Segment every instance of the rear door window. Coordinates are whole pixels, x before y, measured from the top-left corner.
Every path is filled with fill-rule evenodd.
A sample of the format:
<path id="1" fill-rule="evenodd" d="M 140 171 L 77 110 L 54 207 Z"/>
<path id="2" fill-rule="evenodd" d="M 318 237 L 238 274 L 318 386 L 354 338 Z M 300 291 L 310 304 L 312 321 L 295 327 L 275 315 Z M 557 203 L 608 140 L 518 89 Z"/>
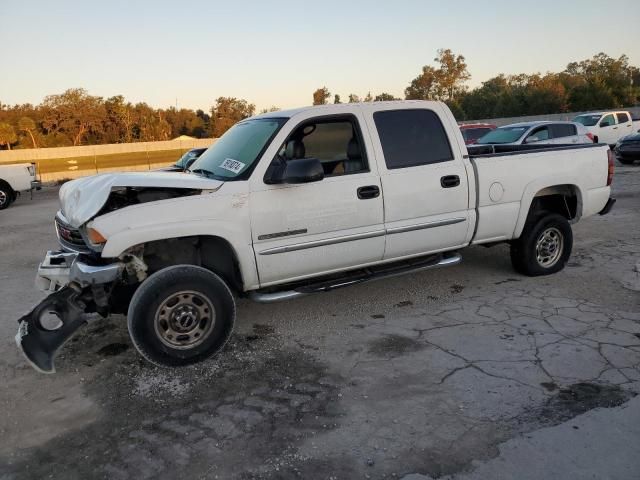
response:
<path id="1" fill-rule="evenodd" d="M 382 147 L 386 165 L 388 169 L 395 169 L 411 167 L 449 161 L 455 159 L 444 127 L 437 114 L 431 110 L 423 109 L 409 109 L 407 110 L 391 110 L 375 112 L 373 116 Z"/>
<path id="2" fill-rule="evenodd" d="M 554 124 L 550 126 L 553 138 L 559 138 L 573 136 L 577 135 L 577 130 L 575 125 L 567 124 Z"/>
<path id="3" fill-rule="evenodd" d="M 620 112 L 616 114 L 619 125 L 620 124 L 629 122 L 629 117 L 627 113 L 625 112 Z"/>

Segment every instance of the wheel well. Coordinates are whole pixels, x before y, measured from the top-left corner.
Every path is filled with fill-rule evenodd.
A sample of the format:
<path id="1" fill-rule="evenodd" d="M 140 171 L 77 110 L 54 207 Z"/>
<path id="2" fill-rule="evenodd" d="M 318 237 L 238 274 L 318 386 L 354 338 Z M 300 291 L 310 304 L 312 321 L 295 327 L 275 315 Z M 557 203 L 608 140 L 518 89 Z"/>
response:
<path id="1" fill-rule="evenodd" d="M 10 193 L 15 194 L 14 190 L 8 182 L 2 179 L 0 179 L 0 186 L 6 186 L 9 192 Z"/>
<path id="2" fill-rule="evenodd" d="M 167 239 L 148 242 L 143 245 L 143 253 L 142 258 L 148 268 L 147 273 L 150 274 L 169 266 L 181 264 L 188 264 L 201 266 L 221 276 L 231 288 L 241 292 L 243 288 L 243 282 L 238 260 L 234 250 L 228 241 L 220 237 L 212 236 L 192 236 Z"/>
<path id="3" fill-rule="evenodd" d="M 544 211 L 557 213 L 563 216 L 569 220 L 574 220 L 578 218 L 581 206 L 581 200 L 578 189 L 573 185 L 555 185 L 557 186 L 547 187 L 539 191 L 533 199 L 529 211 L 528 218 L 531 218 Z"/>

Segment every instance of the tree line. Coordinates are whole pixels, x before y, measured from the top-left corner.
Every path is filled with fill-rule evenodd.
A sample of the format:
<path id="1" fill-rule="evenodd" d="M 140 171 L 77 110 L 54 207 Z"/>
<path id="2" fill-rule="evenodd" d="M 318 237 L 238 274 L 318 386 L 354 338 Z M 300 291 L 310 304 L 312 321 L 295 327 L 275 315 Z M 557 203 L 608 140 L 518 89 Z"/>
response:
<path id="1" fill-rule="evenodd" d="M 408 100 L 440 100 L 446 102 L 458 121 L 546 114 L 616 108 L 634 105 L 640 100 L 640 68 L 630 65 L 627 55 L 623 55 L 616 59 L 601 53 L 583 61 L 569 63 L 564 71 L 557 73 L 542 73 L 508 75 L 500 74 L 482 83 L 479 87 L 469 90 L 466 84 L 471 78 L 464 55 L 457 55 L 449 49 L 440 49 L 434 59 L 435 65 L 425 65 L 419 75 L 410 82 L 404 91 L 404 98 Z M 355 94 L 348 94 L 348 102 L 393 100 L 400 99 L 386 92 L 373 96 L 370 92 L 362 99 Z M 328 88 L 322 87 L 313 92 L 313 105 L 330 104 L 331 94 Z M 332 103 L 341 103 L 341 95 L 335 94 Z"/>
<path id="2" fill-rule="evenodd" d="M 255 106 L 245 100 L 231 97 L 219 97 L 208 111 L 171 107 L 166 109 L 154 108 L 145 103 L 128 103 L 121 94 L 106 99 L 91 95 L 83 88 L 74 88 L 59 94 L 49 95 L 37 106 L 26 104 L 10 106 L 0 103 L 0 148 L 33 148 L 169 140 L 183 134 L 199 138 L 219 137 L 236 122 L 255 114 Z"/>
<path id="3" fill-rule="evenodd" d="M 472 78 L 464 56 L 456 54 L 449 49 L 439 49 L 432 65 L 425 65 L 404 90 L 404 99 L 441 100 L 448 104 L 458 121 L 615 108 L 636 104 L 640 98 L 640 68 L 630 65 L 626 54 L 614 59 L 603 52 L 583 61 L 569 63 L 563 72 L 508 75 L 500 74 L 469 90 L 466 83 Z M 154 108 L 145 103 L 128 103 L 122 95 L 105 98 L 91 95 L 83 88 L 74 88 L 59 94 L 49 95 L 38 105 L 25 104 L 12 106 L 0 104 L 0 148 L 32 148 L 168 140 L 184 134 L 198 138 L 219 137 L 235 123 L 256 113 L 256 105 L 234 97 L 219 97 L 207 112 L 201 109 Z M 332 95 L 326 86 L 313 91 L 313 105 L 344 102 L 340 93 Z M 350 93 L 344 100 L 348 102 L 398 100 L 393 94 L 383 92 L 373 96 L 369 91 L 364 97 Z M 260 113 L 279 110 L 274 106 Z"/>

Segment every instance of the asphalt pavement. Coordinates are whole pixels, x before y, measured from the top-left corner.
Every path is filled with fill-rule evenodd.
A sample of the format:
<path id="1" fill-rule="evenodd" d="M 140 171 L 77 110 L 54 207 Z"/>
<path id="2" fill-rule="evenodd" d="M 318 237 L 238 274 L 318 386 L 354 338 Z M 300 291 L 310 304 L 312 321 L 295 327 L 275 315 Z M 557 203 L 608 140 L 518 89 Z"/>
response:
<path id="1" fill-rule="evenodd" d="M 608 216 L 590 218 L 574 226 L 574 254 L 565 270 L 549 277 L 527 278 L 512 271 L 507 246 L 466 248 L 461 265 L 347 288 L 268 306 L 239 300 L 235 335 L 220 356 L 199 365 L 177 370 L 159 369 L 144 362 L 131 345 L 123 316 L 92 322 L 64 346 L 56 360 L 57 374 L 46 376 L 34 372 L 15 347 L 16 319 L 44 296 L 32 286 L 37 266 L 47 249 L 57 248 L 52 219 L 57 208 L 57 190 L 52 187 L 20 199 L 0 216 L 0 479 L 286 479 L 290 478 L 519 479 L 632 479 L 640 472 L 640 353 L 640 167 L 618 167 L 613 189 L 619 202 Z"/>

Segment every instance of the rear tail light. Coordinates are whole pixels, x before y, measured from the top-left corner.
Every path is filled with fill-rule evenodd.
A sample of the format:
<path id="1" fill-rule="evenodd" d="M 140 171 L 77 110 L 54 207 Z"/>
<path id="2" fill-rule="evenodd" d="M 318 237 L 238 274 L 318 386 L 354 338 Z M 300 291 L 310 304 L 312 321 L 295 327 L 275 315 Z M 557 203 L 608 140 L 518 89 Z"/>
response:
<path id="1" fill-rule="evenodd" d="M 594 135 L 590 132 L 589 131 L 586 135 L 591 141 L 595 143 L 596 141 Z"/>
<path id="2" fill-rule="evenodd" d="M 607 186 L 610 186 L 612 183 L 615 167 L 614 154 L 612 150 L 608 148 L 607 152 L 608 160 L 608 167 Z"/>

